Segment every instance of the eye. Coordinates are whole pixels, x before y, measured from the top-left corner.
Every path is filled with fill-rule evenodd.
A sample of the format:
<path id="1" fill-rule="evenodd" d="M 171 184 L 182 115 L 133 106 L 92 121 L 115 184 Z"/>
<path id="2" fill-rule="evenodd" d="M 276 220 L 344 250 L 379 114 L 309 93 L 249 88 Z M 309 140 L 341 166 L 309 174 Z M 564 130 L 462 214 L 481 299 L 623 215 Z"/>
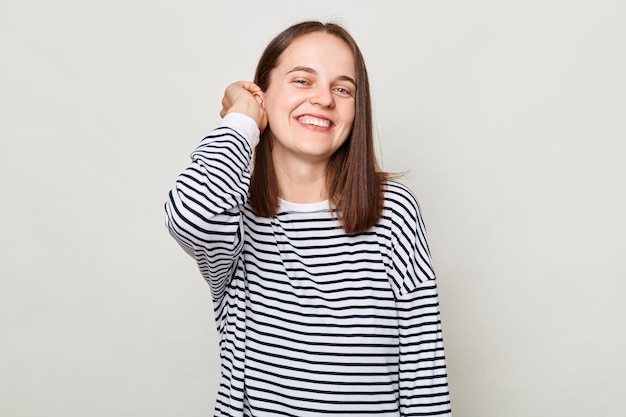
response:
<path id="1" fill-rule="evenodd" d="M 310 85 L 310 82 L 308 80 L 304 79 L 296 79 L 291 82 L 295 84 L 298 86 L 306 86 Z"/>
<path id="2" fill-rule="evenodd" d="M 339 87 L 335 87 L 335 91 L 341 95 L 346 96 L 352 96 L 352 91 L 346 87 L 338 86 Z"/>

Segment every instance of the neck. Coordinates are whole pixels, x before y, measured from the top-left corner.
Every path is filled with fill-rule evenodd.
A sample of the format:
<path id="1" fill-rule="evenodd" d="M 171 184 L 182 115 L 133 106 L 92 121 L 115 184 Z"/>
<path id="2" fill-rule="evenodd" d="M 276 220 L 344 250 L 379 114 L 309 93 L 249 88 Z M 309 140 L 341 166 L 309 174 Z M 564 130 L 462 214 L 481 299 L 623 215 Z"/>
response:
<path id="1" fill-rule="evenodd" d="M 280 198 L 293 203 L 312 203 L 322 201 L 328 199 L 326 184 L 326 165 L 305 165 L 293 163 L 295 164 L 276 164 L 275 167 L 279 190 L 279 194 Z"/>

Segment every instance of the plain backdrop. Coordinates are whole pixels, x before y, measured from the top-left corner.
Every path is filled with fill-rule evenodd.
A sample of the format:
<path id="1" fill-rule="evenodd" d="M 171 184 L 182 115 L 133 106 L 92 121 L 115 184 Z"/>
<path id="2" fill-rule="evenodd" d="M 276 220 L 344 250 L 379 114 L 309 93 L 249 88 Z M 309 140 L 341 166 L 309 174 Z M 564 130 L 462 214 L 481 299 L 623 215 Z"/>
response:
<path id="1" fill-rule="evenodd" d="M 265 43 L 284 28 L 305 18 L 343 23 L 359 42 L 368 65 L 374 98 L 377 145 L 385 170 L 408 172 L 404 179 L 418 195 L 426 222 L 438 280 L 453 409 L 456 417 L 624 416 L 623 397 L 626 390 L 626 255 L 626 4 L 623 0 L 427 1 L 183 1 L 113 0 L 105 2 L 0 0 L 0 415 L 10 417 L 211 416 L 219 372 L 217 342 L 209 291 L 192 260 L 170 238 L 164 226 L 163 204 L 177 174 L 187 165 L 192 148 L 219 122 L 220 99 L 227 83 L 251 77 Z"/>

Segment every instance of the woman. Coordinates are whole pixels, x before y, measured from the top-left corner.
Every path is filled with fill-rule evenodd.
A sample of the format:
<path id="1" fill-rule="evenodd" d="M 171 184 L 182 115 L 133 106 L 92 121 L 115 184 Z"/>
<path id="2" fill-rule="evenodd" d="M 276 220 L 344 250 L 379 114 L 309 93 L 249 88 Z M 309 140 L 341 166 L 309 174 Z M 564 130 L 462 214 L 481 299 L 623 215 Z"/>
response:
<path id="1" fill-rule="evenodd" d="M 201 273 L 210 285 L 219 339 L 222 371 L 215 416 L 371 416 L 451 415 L 435 281 L 418 205 L 411 191 L 378 169 L 373 148 L 370 95 L 363 57 L 352 37 L 339 25 L 305 21 L 288 28 L 271 41 L 259 61 L 254 81 L 230 84 L 223 97 L 222 124 L 200 143 L 192 155 L 192 164 L 179 176 L 166 204 L 167 226 L 174 237 L 197 262 Z"/>

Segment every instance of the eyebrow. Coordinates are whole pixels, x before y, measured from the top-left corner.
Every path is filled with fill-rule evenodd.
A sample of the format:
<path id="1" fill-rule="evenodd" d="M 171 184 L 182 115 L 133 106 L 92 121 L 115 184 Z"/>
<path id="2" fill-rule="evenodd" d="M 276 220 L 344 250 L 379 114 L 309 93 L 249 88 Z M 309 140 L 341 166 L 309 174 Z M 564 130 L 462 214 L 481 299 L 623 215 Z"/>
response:
<path id="1" fill-rule="evenodd" d="M 316 75 L 318 74 L 317 71 L 312 68 L 308 67 L 301 66 L 297 66 L 295 67 L 286 73 L 289 74 L 294 72 L 301 71 Z M 338 80 L 346 81 L 351 82 L 356 88 L 357 84 L 356 81 L 352 78 L 346 75 L 341 75 L 335 78 Z"/>

